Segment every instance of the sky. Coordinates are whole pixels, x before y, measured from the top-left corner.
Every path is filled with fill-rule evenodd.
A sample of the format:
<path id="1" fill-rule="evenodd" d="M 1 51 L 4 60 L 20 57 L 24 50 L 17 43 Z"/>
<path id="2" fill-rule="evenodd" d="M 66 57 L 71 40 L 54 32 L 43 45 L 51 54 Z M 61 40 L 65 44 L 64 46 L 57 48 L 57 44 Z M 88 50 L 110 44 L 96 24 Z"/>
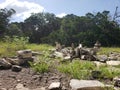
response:
<path id="1" fill-rule="evenodd" d="M 106 10 L 110 11 L 110 14 L 113 15 L 114 15 L 115 9 L 117 5 L 119 8 L 118 7 L 118 12 L 120 12 L 120 4 L 120 0 L 0 0 L 0 9 L 5 8 L 9 9 L 11 8 L 15 10 L 16 12 L 16 14 L 12 16 L 11 21 L 16 21 L 20 22 L 23 21 L 31 15 L 31 13 L 47 12 L 55 14 L 56 16 L 61 18 L 62 17 L 68 14 L 72 14 L 80 16 L 84 16 L 85 14 L 89 12 L 92 13 L 102 12 L 102 11 Z"/>

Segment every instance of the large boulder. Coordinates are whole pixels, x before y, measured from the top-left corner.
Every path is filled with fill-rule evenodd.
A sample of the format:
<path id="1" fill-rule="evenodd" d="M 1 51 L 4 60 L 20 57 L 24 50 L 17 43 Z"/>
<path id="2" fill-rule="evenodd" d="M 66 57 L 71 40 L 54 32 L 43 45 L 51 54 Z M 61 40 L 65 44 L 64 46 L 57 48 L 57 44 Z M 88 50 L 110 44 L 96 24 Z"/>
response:
<path id="1" fill-rule="evenodd" d="M 70 81 L 70 85 L 72 89 L 73 90 L 104 90 L 104 84 L 103 84 L 100 82 L 96 80 L 81 80 L 73 79 L 71 80 Z"/>
<path id="2" fill-rule="evenodd" d="M 12 64 L 11 66 L 11 62 L 10 64 L 6 59 L 2 58 L 1 60 L 0 58 L 0 69 L 7 69 L 11 68 Z"/>

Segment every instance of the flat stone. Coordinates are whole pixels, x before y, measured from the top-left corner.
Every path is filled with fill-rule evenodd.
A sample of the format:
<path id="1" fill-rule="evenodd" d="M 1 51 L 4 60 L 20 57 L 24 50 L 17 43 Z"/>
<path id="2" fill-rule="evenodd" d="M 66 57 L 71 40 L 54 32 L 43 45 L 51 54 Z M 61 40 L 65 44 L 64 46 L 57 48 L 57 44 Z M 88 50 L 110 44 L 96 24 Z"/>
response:
<path id="1" fill-rule="evenodd" d="M 104 89 L 104 84 L 103 84 L 100 82 L 96 80 L 81 80 L 73 79 L 71 80 L 70 81 L 70 85 L 72 89 L 73 90 L 104 90 L 103 87 Z"/>
<path id="2" fill-rule="evenodd" d="M 53 82 L 53 84 L 52 82 L 48 88 L 50 90 L 60 90 L 61 86 L 61 83 L 59 82 Z"/>
<path id="3" fill-rule="evenodd" d="M 8 90 L 5 88 L 0 88 L 0 90 Z"/>
<path id="4" fill-rule="evenodd" d="M 17 65 L 13 65 L 12 67 L 12 71 L 18 72 L 22 70 L 22 67 Z"/>
<path id="5" fill-rule="evenodd" d="M 109 56 L 108 59 L 111 60 L 117 60 L 117 57 L 115 56 Z"/>
<path id="6" fill-rule="evenodd" d="M 34 89 L 32 90 L 46 90 L 45 87 L 43 87 Z"/>
<path id="7" fill-rule="evenodd" d="M 98 61 L 94 61 L 94 62 L 97 67 L 101 66 L 105 66 L 106 64 L 107 63 L 103 63 Z"/>
<path id="8" fill-rule="evenodd" d="M 55 51 L 57 52 L 54 52 L 54 56 L 61 58 L 63 58 L 63 53 L 59 52 Z"/>
<path id="9" fill-rule="evenodd" d="M 115 66 L 120 65 L 120 61 L 107 61 L 107 63 L 106 61 L 107 65 Z"/>
<path id="10" fill-rule="evenodd" d="M 31 90 L 28 88 L 24 87 L 24 85 L 20 83 L 18 83 L 16 87 L 17 90 Z"/>
<path id="11" fill-rule="evenodd" d="M 17 51 L 18 56 L 21 58 L 31 58 L 32 56 L 32 51 L 30 50 L 21 50 Z"/>
<path id="12" fill-rule="evenodd" d="M 98 60 L 99 60 L 103 62 L 106 62 L 108 59 L 107 55 L 99 55 L 97 56 Z"/>
<path id="13" fill-rule="evenodd" d="M 6 59 L 2 58 L 1 60 L 0 58 L 0 69 L 10 69 L 12 65 L 11 66 L 11 62 L 10 64 Z"/>

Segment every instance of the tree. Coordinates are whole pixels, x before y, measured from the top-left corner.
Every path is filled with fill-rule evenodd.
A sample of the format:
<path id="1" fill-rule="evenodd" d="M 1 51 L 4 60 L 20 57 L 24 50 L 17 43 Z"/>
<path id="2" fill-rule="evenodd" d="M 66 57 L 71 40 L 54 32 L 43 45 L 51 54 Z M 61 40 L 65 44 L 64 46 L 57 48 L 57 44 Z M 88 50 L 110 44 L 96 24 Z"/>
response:
<path id="1" fill-rule="evenodd" d="M 6 8 L 4 9 L 0 9 L 0 37 L 3 37 L 7 30 L 8 25 L 10 20 L 9 20 L 11 16 L 12 15 L 16 12 L 15 11 L 14 9 L 7 10 Z"/>
<path id="2" fill-rule="evenodd" d="M 56 18 L 54 14 L 48 13 L 36 13 L 38 14 L 33 14 L 28 18 L 27 18 L 23 24 L 23 29 L 22 27 L 23 33 L 26 33 L 24 34 L 30 38 L 30 42 L 35 43 L 41 43 L 41 38 L 42 38 L 48 35 L 52 32 L 59 29 L 60 25 L 59 23 L 59 19 L 57 17 Z"/>

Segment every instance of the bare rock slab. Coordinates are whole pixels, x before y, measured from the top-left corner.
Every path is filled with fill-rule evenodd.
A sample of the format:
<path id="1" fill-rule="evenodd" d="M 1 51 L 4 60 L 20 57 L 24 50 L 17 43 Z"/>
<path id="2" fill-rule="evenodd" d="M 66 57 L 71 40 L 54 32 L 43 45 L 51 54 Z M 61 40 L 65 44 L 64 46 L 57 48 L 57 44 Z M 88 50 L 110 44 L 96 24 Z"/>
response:
<path id="1" fill-rule="evenodd" d="M 107 65 L 114 66 L 120 65 L 120 61 L 107 61 L 107 63 L 106 61 Z"/>
<path id="2" fill-rule="evenodd" d="M 52 82 L 48 88 L 50 90 L 61 90 L 61 83 L 59 82 L 53 82 L 53 84 Z"/>
<path id="3" fill-rule="evenodd" d="M 31 90 L 28 88 L 24 87 L 24 85 L 20 83 L 18 83 L 16 87 L 16 90 Z"/>
<path id="4" fill-rule="evenodd" d="M 21 58 L 31 58 L 32 56 L 32 51 L 30 50 L 21 50 L 17 51 L 18 56 Z"/>
<path id="5" fill-rule="evenodd" d="M 72 89 L 70 90 L 104 90 L 104 84 L 103 84 L 100 82 L 96 80 L 83 80 L 71 79 L 70 81 L 70 85 Z"/>

